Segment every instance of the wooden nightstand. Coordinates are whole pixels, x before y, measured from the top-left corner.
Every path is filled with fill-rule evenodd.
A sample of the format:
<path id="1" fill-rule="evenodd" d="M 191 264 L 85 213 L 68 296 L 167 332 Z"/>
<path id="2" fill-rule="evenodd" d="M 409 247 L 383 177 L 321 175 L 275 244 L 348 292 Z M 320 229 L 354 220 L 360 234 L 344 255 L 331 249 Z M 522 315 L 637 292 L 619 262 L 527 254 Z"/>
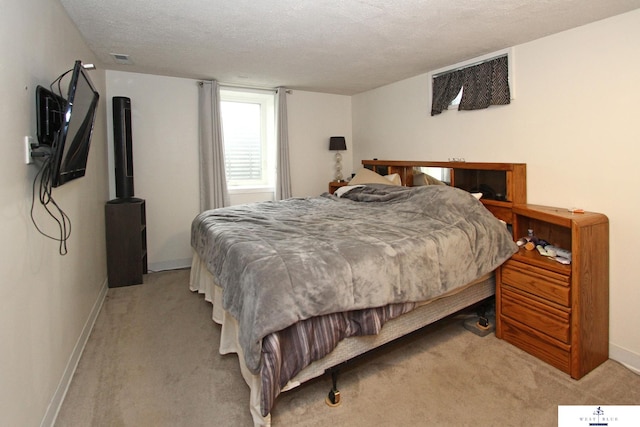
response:
<path id="1" fill-rule="evenodd" d="M 528 229 L 533 229 L 536 237 L 543 239 L 555 246 L 571 251 L 572 261 L 568 266 L 541 255 L 536 249 L 529 251 L 522 248 L 496 271 L 496 336 L 505 340 L 578 379 L 608 359 L 609 330 L 609 222 L 605 215 L 592 212 L 572 213 L 564 209 L 526 204 L 513 206 L 514 225 L 514 236 L 526 237 Z"/>
<path id="2" fill-rule="evenodd" d="M 345 181 L 333 181 L 329 183 L 329 193 L 332 194 L 339 188 L 343 186 L 345 186 L 349 184 L 349 182 Z"/>

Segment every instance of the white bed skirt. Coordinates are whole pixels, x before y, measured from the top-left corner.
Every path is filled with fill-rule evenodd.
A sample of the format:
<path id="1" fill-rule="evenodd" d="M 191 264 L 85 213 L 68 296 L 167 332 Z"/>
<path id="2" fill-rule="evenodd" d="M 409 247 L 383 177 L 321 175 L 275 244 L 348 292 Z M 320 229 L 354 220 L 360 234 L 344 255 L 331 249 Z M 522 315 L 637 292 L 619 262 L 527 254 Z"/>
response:
<path id="1" fill-rule="evenodd" d="M 236 353 L 238 356 L 241 372 L 244 379 L 250 389 L 250 411 L 254 422 L 254 426 L 271 426 L 271 418 L 270 414 L 265 417 L 261 415 L 260 405 L 261 387 L 261 382 L 260 377 L 250 372 L 245 363 L 243 352 L 238 340 L 238 324 L 235 318 L 226 312 L 222 307 L 222 289 L 214 283 L 213 277 L 206 268 L 205 264 L 201 262 L 198 256 L 194 255 L 192 262 L 190 277 L 190 290 L 204 294 L 205 300 L 213 304 L 212 317 L 213 321 L 221 325 L 221 335 L 219 349 L 220 354 Z"/>
<path id="2" fill-rule="evenodd" d="M 387 322 L 378 335 L 350 337 L 340 342 L 336 348 L 327 356 L 314 362 L 297 374 L 281 391 L 287 391 L 309 380 L 324 374 L 326 370 L 348 360 L 434 322 L 495 294 L 495 280 L 492 272 L 445 296 L 437 298 L 404 315 Z M 222 289 L 215 284 L 212 276 L 198 256 L 194 254 L 192 262 L 190 281 L 190 290 L 204 294 L 205 300 L 213 304 L 212 320 L 221 325 L 220 354 L 237 353 L 242 375 L 250 390 L 250 410 L 255 426 L 271 426 L 271 415 L 262 416 L 260 407 L 261 395 L 261 380 L 259 375 L 252 374 L 246 366 L 242 350 L 238 340 L 238 322 L 222 308 Z"/>

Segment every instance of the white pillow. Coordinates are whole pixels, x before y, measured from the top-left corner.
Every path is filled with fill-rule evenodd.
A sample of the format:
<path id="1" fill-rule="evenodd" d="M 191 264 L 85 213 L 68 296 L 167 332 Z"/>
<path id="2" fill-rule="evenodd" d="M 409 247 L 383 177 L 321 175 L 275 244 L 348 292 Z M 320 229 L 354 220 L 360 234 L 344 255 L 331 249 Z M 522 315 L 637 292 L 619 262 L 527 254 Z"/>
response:
<path id="1" fill-rule="evenodd" d="M 349 182 L 349 185 L 368 184 L 379 184 L 394 185 L 394 183 L 390 180 L 379 174 L 366 168 L 361 168 L 356 174 Z"/>
<path id="2" fill-rule="evenodd" d="M 446 185 L 441 181 L 427 174 L 420 172 L 417 173 L 414 173 L 413 178 L 413 186 L 438 185 Z"/>
<path id="3" fill-rule="evenodd" d="M 401 186 L 402 184 L 401 178 L 400 178 L 399 174 L 395 173 L 393 174 L 386 175 L 383 177 L 387 179 L 394 185 Z"/>
<path id="4" fill-rule="evenodd" d="M 365 185 L 347 185 L 345 186 L 339 187 L 339 188 L 335 190 L 333 194 L 338 197 L 340 197 L 349 191 L 355 188 L 362 187 Z"/>

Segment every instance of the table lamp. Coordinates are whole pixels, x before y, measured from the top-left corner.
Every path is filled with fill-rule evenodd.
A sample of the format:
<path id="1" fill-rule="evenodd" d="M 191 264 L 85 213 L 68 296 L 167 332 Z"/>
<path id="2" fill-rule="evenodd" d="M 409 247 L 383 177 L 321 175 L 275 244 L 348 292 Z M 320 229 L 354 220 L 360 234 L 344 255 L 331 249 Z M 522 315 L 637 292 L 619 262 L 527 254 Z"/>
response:
<path id="1" fill-rule="evenodd" d="M 335 169 L 336 167 L 335 176 L 335 181 L 339 182 L 344 180 L 342 173 L 342 167 L 341 163 L 342 157 L 340 151 L 346 151 L 346 142 L 345 137 L 341 136 L 332 136 L 330 138 L 329 151 L 336 151 L 335 158 Z"/>

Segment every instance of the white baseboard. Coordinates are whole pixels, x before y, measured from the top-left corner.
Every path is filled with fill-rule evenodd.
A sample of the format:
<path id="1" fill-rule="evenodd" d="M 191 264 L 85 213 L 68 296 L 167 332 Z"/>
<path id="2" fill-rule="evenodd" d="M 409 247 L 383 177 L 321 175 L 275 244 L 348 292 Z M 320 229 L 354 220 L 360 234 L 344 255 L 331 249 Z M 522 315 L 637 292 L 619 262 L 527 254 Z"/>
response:
<path id="1" fill-rule="evenodd" d="M 191 267 L 192 257 L 187 259 L 173 260 L 164 262 L 154 263 L 149 264 L 148 268 L 149 272 L 155 272 L 167 270 L 173 270 L 178 269 L 187 268 Z"/>
<path id="2" fill-rule="evenodd" d="M 60 409 L 63 402 L 84 349 L 107 294 L 108 289 L 107 280 L 105 279 L 97 299 L 84 326 L 68 361 L 65 370 L 56 390 L 51 400 L 41 423 L 41 427 L 53 427 Z"/>
<path id="3" fill-rule="evenodd" d="M 640 354 L 635 353 L 623 348 L 610 343 L 609 348 L 609 355 L 611 359 L 616 361 L 622 364 L 629 369 L 640 376 Z"/>

